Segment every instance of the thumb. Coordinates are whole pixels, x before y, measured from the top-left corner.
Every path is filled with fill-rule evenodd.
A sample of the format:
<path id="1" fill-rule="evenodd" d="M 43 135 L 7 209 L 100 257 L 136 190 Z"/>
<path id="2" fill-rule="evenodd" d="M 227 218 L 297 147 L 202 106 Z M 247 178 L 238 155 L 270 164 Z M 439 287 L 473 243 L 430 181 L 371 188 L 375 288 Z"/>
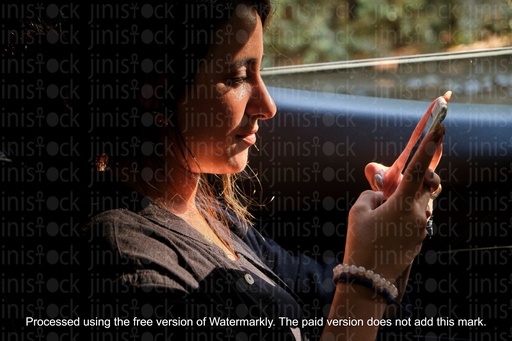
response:
<path id="1" fill-rule="evenodd" d="M 385 176 L 386 172 L 389 167 L 384 166 L 381 164 L 374 162 L 370 162 L 372 163 L 367 164 L 364 170 L 365 176 L 371 187 L 375 191 L 382 190 L 384 183 Z"/>

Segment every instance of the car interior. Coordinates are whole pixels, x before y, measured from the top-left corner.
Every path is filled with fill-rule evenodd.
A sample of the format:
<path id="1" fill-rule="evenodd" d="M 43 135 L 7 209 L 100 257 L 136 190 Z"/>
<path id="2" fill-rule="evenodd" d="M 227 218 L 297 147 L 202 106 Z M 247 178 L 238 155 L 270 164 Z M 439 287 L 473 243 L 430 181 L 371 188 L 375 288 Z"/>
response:
<path id="1" fill-rule="evenodd" d="M 512 48 L 505 48 L 478 52 L 334 63 L 265 69 L 262 73 L 279 110 L 273 120 L 261 121 L 256 147 L 250 149 L 250 173 L 257 175 L 256 195 L 260 206 L 253 209 L 257 228 L 266 236 L 273 238 L 292 253 L 303 253 L 317 260 L 333 264 L 342 260 L 348 212 L 361 192 L 371 188 L 364 176 L 364 166 L 373 160 L 389 166 L 402 151 L 412 131 L 432 100 L 449 90 L 454 91 L 445 121 L 446 133 L 443 143 L 443 156 L 436 170 L 442 180 L 442 192 L 435 202 L 433 217 L 434 234 L 424 241 L 423 248 L 413 265 L 402 310 L 396 317 L 412 316 L 415 321 L 425 320 L 424 325 L 384 328 L 381 340 L 456 339 L 503 340 L 512 338 L 512 326 L 503 326 L 503 321 L 512 317 L 512 299 L 510 295 L 512 248 Z M 73 271 L 79 263 L 73 244 L 79 237 L 77 220 L 71 214 L 84 215 L 88 212 L 77 212 L 65 205 L 76 203 L 69 188 L 75 185 L 72 171 L 88 164 L 79 156 L 83 149 L 52 150 L 48 141 L 76 142 L 73 137 L 81 131 L 71 120 L 55 124 L 50 107 L 45 107 L 40 114 L 24 104 L 27 119 L 2 135 L 2 146 L 6 146 L 0 155 L 3 177 L 11 179 L 2 192 L 2 223 L 8 227 L 2 233 L 2 259 L 6 261 L 2 274 L 2 314 L 20 318 L 29 311 L 42 315 L 44 310 L 55 316 L 70 313 L 76 306 L 54 314 L 56 301 L 80 303 L 73 290 L 43 300 L 37 292 L 51 279 L 62 279 L 73 283 Z M 17 321 L 14 335 L 34 336 Z M 70 202 L 54 202 L 61 194 L 70 196 Z M 27 148 L 15 150 L 15 158 L 9 152 L 9 146 Z M 43 140 L 37 122 L 47 130 Z M 59 173 L 64 166 L 71 174 Z M 77 184 L 86 192 L 88 184 Z M 433 327 L 431 319 L 441 319 Z M 18 145 L 10 144 L 10 139 L 17 140 Z M 67 158 L 53 158 L 59 153 Z"/>
<path id="2" fill-rule="evenodd" d="M 306 66 L 306 70 L 279 68 L 266 71 L 265 77 L 279 111 L 272 120 L 261 122 L 257 147 L 251 150 L 250 166 L 259 177 L 261 206 L 256 212 L 258 219 L 257 227 L 265 234 L 277 240 L 292 252 L 303 252 L 320 261 L 337 262 L 342 260 L 348 211 L 361 192 L 371 188 L 364 176 L 365 164 L 374 161 L 390 166 L 402 151 L 418 121 L 434 98 L 443 94 L 452 85 L 453 96 L 448 106 L 448 113 L 444 122 L 446 133 L 443 143 L 443 156 L 436 170 L 442 181 L 442 192 L 435 201 L 433 215 L 434 234 L 425 240 L 421 252 L 414 263 L 407 289 L 408 308 L 415 319 L 451 319 L 421 330 L 410 327 L 409 334 L 434 339 L 472 339 L 477 336 L 503 337 L 511 333 L 499 320 L 512 314 L 512 301 L 507 287 L 512 279 L 508 267 L 512 258 L 512 132 L 512 79 L 509 75 L 512 65 L 512 49 L 503 49 L 489 57 L 489 51 L 478 56 L 471 54 L 433 56 L 427 60 L 387 60 L 376 63 L 389 65 L 384 70 L 375 68 L 376 64 L 350 68 L 330 65 Z M 423 84 L 414 88 L 386 89 L 395 96 L 377 97 L 368 94 L 381 93 L 382 79 L 393 79 L 393 84 Z M 428 73 L 422 75 L 427 81 L 410 81 L 422 77 L 407 70 L 425 70 L 460 69 L 461 74 L 434 73 L 439 82 L 428 82 Z M 358 78 L 367 78 L 362 89 L 345 87 L 347 77 L 362 83 Z M 386 334 L 384 340 L 390 340 L 391 335 L 404 335 L 404 328 L 394 328 L 397 334 Z M 483 87 L 488 80 L 483 75 L 493 80 L 488 88 Z M 505 85 L 499 82 L 504 76 L 509 78 Z M 477 326 L 480 317 L 486 326 Z M 476 86 L 480 89 L 478 94 L 472 92 Z M 399 81 L 401 73 L 408 77 Z M 446 328 L 450 322 L 454 327 Z"/>

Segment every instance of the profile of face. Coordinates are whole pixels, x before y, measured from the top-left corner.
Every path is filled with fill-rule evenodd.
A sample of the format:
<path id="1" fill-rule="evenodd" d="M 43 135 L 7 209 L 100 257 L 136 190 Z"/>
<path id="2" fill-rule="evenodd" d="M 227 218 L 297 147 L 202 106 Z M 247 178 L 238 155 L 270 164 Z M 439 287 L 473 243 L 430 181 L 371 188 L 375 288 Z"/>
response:
<path id="1" fill-rule="evenodd" d="M 271 119 L 275 114 L 276 107 L 261 78 L 260 71 L 263 54 L 263 30 L 261 20 L 256 10 L 247 5 L 238 5 L 234 15 L 215 34 L 215 42 L 210 49 L 205 61 L 199 68 L 193 85 L 178 104 L 176 114 L 184 140 L 193 157 L 186 161 L 190 170 L 197 173 L 226 174 L 240 172 L 246 167 L 249 147 L 255 143 L 259 120 Z"/>

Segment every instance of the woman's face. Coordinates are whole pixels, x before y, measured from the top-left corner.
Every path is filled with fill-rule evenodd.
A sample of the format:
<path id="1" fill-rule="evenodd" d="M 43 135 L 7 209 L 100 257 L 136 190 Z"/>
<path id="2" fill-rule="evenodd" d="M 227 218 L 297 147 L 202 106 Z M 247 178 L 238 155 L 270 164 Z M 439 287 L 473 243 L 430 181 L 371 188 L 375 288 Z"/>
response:
<path id="1" fill-rule="evenodd" d="M 268 119 L 274 116 L 276 108 L 260 76 L 261 63 L 263 52 L 262 23 L 256 11 L 246 5 L 239 5 L 234 16 L 216 32 L 214 44 L 207 55 L 205 63 L 199 68 L 194 84 L 179 104 L 177 109 L 178 119 L 184 139 L 197 163 L 191 156 L 187 163 L 191 171 L 196 172 L 220 174 L 235 173 L 244 169 L 247 163 L 248 148 L 256 142 L 256 133 L 258 129 L 258 121 Z"/>

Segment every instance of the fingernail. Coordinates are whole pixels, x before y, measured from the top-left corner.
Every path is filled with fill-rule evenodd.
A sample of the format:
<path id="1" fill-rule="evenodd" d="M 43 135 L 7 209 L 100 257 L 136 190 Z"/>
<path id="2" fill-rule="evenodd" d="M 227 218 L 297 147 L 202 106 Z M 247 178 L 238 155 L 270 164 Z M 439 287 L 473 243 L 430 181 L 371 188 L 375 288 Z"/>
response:
<path id="1" fill-rule="evenodd" d="M 439 124 L 436 128 L 433 133 L 432 140 L 433 141 L 437 143 L 438 142 L 441 140 L 445 133 L 445 127 L 443 124 Z"/>
<path id="2" fill-rule="evenodd" d="M 383 179 L 382 175 L 378 174 L 375 174 L 374 177 L 374 186 L 380 190 L 383 186 Z"/>

